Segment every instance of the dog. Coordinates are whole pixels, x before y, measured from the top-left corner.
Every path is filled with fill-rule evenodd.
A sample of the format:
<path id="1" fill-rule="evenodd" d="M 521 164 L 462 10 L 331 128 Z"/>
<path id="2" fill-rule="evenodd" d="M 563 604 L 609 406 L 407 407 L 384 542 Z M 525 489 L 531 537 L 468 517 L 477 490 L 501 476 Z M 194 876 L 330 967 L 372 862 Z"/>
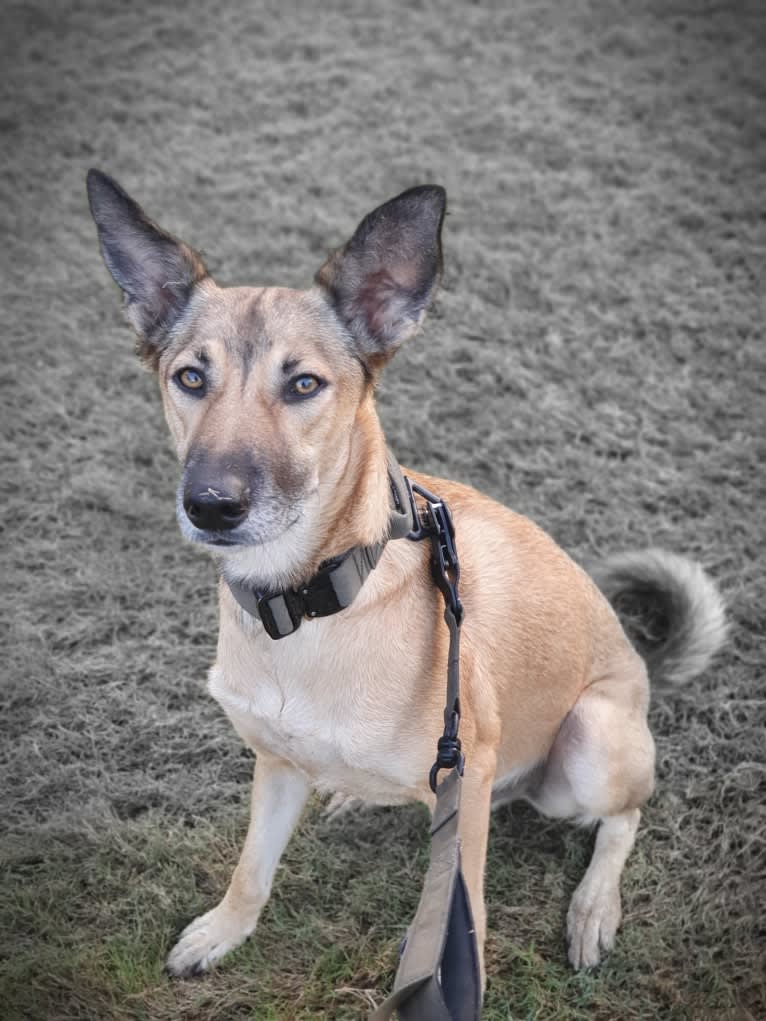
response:
<path id="1" fill-rule="evenodd" d="M 243 740 L 256 753 L 250 825 L 239 862 L 221 903 L 189 924 L 168 957 L 167 970 L 179 977 L 207 969 L 254 932 L 282 853 L 313 789 L 384 805 L 419 800 L 434 808 L 428 773 L 442 728 L 448 641 L 441 596 L 431 578 L 428 544 L 390 539 L 352 602 L 341 612 L 308 620 L 284 638 L 272 638 L 257 613 L 245 610 L 236 594 L 296 591 L 347 550 L 384 544 L 390 524 L 391 493 L 386 444 L 375 406 L 375 386 L 384 365 L 421 324 L 441 277 L 445 191 L 436 185 L 415 186 L 364 217 L 349 241 L 326 258 L 309 289 L 220 287 L 211 279 L 199 254 L 155 224 L 112 178 L 91 169 L 86 186 L 104 260 L 121 291 L 142 360 L 157 373 L 167 420 L 182 467 L 176 511 L 183 536 L 209 550 L 219 568 L 220 631 L 208 687 Z M 620 876 L 635 839 L 641 807 L 653 791 L 655 751 L 647 720 L 649 680 L 683 682 L 705 669 L 726 635 L 723 602 L 713 582 L 696 563 L 656 549 L 625 554 L 583 571 L 535 524 L 465 485 L 408 471 L 411 480 L 438 494 L 452 510 L 462 570 L 461 736 L 466 761 L 459 838 L 480 955 L 486 932 L 483 883 L 491 806 L 521 797 L 548 816 L 598 825 L 592 858 L 567 914 L 568 957 L 574 968 L 594 967 L 613 944 L 621 919 Z M 647 604 L 663 632 L 644 645 L 629 640 L 613 606 Z"/>

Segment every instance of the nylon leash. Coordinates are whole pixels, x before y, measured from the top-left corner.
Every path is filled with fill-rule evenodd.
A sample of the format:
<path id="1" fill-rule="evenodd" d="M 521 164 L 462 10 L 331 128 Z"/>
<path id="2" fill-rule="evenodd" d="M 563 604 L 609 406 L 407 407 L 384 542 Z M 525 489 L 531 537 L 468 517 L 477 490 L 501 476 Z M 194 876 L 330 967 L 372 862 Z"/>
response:
<path id="1" fill-rule="evenodd" d="M 437 747 L 437 756 L 428 778 L 437 800 L 432 820 L 430 859 L 417 912 L 406 936 L 392 993 L 367 1021 L 388 1021 L 397 1012 L 400 1021 L 480 1021 L 481 989 L 478 949 L 467 888 L 461 870 L 459 827 L 462 778 L 465 763 L 458 734 L 460 715 L 459 682 L 459 647 L 463 608 L 458 595 L 459 570 L 454 529 L 448 506 L 434 494 L 406 479 L 415 520 L 420 527 L 406 537 L 415 541 L 429 537 L 432 546 L 431 573 L 445 600 L 444 618 L 449 630 L 447 697 L 444 713 L 444 730 Z M 426 501 L 422 519 L 417 513 L 414 492 Z M 438 773 L 443 769 L 451 770 L 440 784 Z"/>

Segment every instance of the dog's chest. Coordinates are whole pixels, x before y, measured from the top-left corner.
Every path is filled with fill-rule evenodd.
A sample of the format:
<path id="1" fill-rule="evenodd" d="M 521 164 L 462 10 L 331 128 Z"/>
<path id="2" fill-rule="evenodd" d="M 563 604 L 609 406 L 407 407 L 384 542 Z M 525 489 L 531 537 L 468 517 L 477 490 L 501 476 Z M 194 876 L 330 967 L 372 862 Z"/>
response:
<path id="1" fill-rule="evenodd" d="M 263 636 L 219 644 L 218 661 L 210 673 L 209 690 L 228 715 L 239 735 L 251 747 L 289 760 L 308 775 L 317 788 L 342 792 L 374 802 L 393 803 L 413 798 L 424 776 L 420 749 L 404 746 L 384 694 L 387 690 L 386 677 L 396 670 L 396 662 L 386 661 L 346 635 L 333 642 L 335 628 L 324 622 L 310 623 L 298 634 L 278 644 Z"/>

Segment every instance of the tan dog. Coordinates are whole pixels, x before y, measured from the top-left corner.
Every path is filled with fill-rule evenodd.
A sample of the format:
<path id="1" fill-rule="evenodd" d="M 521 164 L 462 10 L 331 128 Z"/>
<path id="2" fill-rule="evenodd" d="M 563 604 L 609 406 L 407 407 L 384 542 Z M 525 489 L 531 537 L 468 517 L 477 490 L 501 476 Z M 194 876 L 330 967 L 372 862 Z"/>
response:
<path id="1" fill-rule="evenodd" d="M 277 863 L 313 787 L 385 805 L 416 799 L 434 805 L 427 777 L 442 728 L 448 639 L 441 598 L 429 574 L 429 544 L 392 540 L 351 606 L 336 615 L 306 622 L 292 635 L 276 642 L 234 599 L 229 582 L 271 592 L 302 585 L 329 558 L 385 537 L 390 498 L 385 442 L 375 408 L 373 387 L 381 367 L 421 322 L 439 280 L 445 192 L 432 185 L 409 190 L 368 215 L 348 243 L 327 260 L 308 291 L 217 287 L 196 253 L 155 226 L 110 177 L 90 171 L 88 193 L 106 264 L 124 293 L 128 316 L 139 334 L 141 356 L 157 370 L 167 419 L 183 468 L 177 514 L 185 537 L 208 546 L 221 571 L 219 652 L 208 685 L 242 738 L 256 753 L 250 828 L 228 891 L 218 906 L 188 925 L 168 958 L 168 969 L 179 976 L 207 968 L 251 934 L 269 894 Z M 612 607 L 590 578 L 533 523 L 463 485 L 409 473 L 448 502 L 454 518 L 462 570 L 461 593 L 466 612 L 462 646 L 462 744 L 466 755 L 461 832 L 462 857 L 481 948 L 485 936 L 483 878 L 491 803 L 523 797 L 548 816 L 600 823 L 591 864 L 572 899 L 568 915 L 569 958 L 575 967 L 595 965 L 613 943 L 621 919 L 619 877 L 634 841 L 641 807 L 654 788 L 654 745 L 646 723 L 649 691 L 645 661 L 627 639 Z M 665 617 L 666 639 L 649 652 L 653 676 L 683 680 L 702 670 L 724 637 L 723 607 L 714 586 L 696 564 L 649 550 L 602 566 L 598 582 L 613 598 L 625 592 L 658 598 Z"/>

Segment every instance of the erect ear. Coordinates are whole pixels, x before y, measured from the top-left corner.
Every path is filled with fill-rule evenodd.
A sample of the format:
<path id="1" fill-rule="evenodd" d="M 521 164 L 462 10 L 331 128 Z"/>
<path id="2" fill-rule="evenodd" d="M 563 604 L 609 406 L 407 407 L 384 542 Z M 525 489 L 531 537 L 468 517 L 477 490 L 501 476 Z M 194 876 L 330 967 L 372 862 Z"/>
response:
<path id="1" fill-rule="evenodd" d="M 203 262 L 196 252 L 153 223 L 134 200 L 109 176 L 92 168 L 87 174 L 87 187 L 90 209 L 97 226 L 102 255 L 113 278 L 123 291 L 127 315 L 141 337 L 140 354 L 156 363 L 168 332 L 187 306 L 195 285 L 207 275 Z"/>
<path id="2" fill-rule="evenodd" d="M 429 185 L 412 188 L 383 204 L 364 218 L 349 241 L 330 255 L 314 279 L 325 291 L 337 314 L 354 338 L 364 361 L 372 371 L 383 364 L 406 338 L 419 327 L 438 284 L 441 272 L 441 231 L 447 196 L 443 188 Z"/>

